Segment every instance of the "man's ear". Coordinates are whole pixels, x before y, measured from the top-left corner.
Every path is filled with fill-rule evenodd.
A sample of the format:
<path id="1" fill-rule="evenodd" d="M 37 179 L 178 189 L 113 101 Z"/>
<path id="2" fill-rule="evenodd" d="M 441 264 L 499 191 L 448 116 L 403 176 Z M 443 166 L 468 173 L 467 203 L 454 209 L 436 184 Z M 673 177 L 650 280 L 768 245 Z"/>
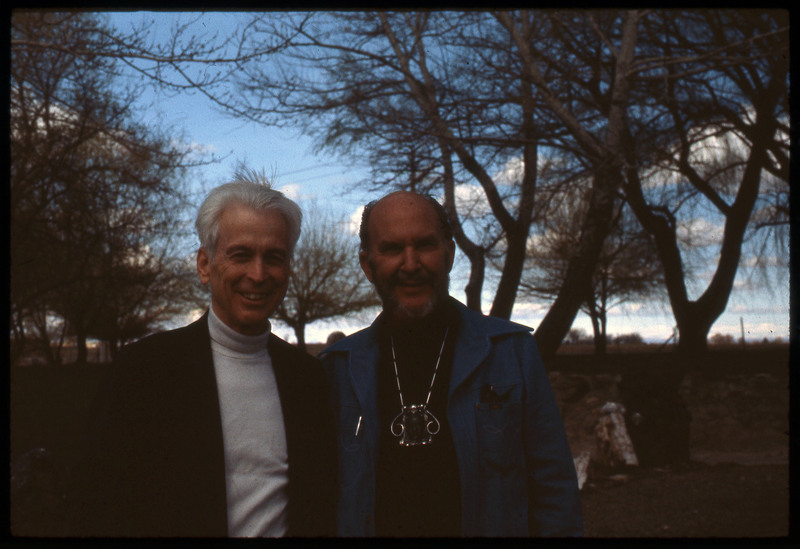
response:
<path id="1" fill-rule="evenodd" d="M 453 240 L 449 240 L 446 245 L 447 249 L 448 269 L 448 274 L 452 268 L 454 263 L 455 249 L 455 243 Z"/>
<path id="2" fill-rule="evenodd" d="M 359 251 L 359 259 L 362 270 L 365 274 L 369 281 L 372 283 L 374 274 L 371 266 L 368 259 L 368 253 L 365 251 Z"/>
<path id="3" fill-rule="evenodd" d="M 204 247 L 200 247 L 197 253 L 196 263 L 197 265 L 197 270 L 201 283 L 205 285 L 210 281 L 210 264 L 211 262 L 210 257 L 207 251 Z"/>

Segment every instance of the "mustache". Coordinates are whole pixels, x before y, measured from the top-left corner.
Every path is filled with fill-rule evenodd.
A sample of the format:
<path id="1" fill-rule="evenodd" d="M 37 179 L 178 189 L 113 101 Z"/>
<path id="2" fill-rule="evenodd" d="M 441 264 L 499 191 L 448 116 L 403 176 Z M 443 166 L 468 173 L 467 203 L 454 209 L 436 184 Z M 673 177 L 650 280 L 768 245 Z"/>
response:
<path id="1" fill-rule="evenodd" d="M 417 273 L 409 274 L 400 272 L 393 275 L 390 279 L 392 283 L 397 284 L 404 284 L 408 283 L 415 284 L 427 283 L 431 283 L 434 277 L 424 274 L 426 273 Z"/>

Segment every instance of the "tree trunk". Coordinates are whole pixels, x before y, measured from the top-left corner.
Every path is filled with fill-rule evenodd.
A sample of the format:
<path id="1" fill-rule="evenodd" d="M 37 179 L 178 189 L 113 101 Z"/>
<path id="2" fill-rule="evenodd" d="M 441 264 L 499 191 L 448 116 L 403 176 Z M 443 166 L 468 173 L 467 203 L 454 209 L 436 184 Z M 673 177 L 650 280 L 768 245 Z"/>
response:
<path id="1" fill-rule="evenodd" d="M 541 354 L 545 361 L 554 355 L 564 337 L 569 330 L 585 298 L 586 292 L 580 290 L 591 285 L 594 271 L 596 267 L 602 245 L 610 230 L 615 201 L 614 193 L 621 177 L 619 170 L 607 169 L 596 174 L 594 188 L 591 194 L 589 207 L 581 234 L 576 253 L 569 263 L 564 281 L 554 302 L 534 334 Z"/>
<path id="2" fill-rule="evenodd" d="M 305 323 L 300 323 L 293 326 L 294 330 L 297 340 L 297 348 L 303 351 L 307 351 L 307 347 L 305 339 Z"/>
<path id="3" fill-rule="evenodd" d="M 592 306 L 590 309 L 590 314 L 589 314 L 592 326 L 593 334 L 593 341 L 595 348 L 595 352 L 598 353 L 598 346 L 601 338 L 599 319 L 595 307 Z"/>
<path id="4" fill-rule="evenodd" d="M 604 355 L 606 350 L 604 335 L 604 328 L 602 324 L 601 315 L 600 311 L 596 305 L 593 295 L 590 295 L 587 304 L 588 311 L 592 326 L 593 334 L 593 341 L 596 355 Z"/>
<path id="5" fill-rule="evenodd" d="M 524 232 L 519 230 L 519 234 L 507 233 L 507 251 L 500 280 L 489 315 L 506 319 L 510 319 L 521 277 L 526 252 L 527 234 L 527 227 Z"/>
<path id="6" fill-rule="evenodd" d="M 439 145 L 444 171 L 444 205 L 456 244 L 468 258 L 470 262 L 470 273 L 468 282 L 465 289 L 467 307 L 481 313 L 481 297 L 485 274 L 485 249 L 470 240 L 464 231 L 456 208 L 454 182 L 454 173 L 451 156 L 452 152 L 444 139 L 439 139 Z"/>
<path id="7" fill-rule="evenodd" d="M 600 328 L 600 338 L 595 346 L 596 354 L 605 356 L 607 347 L 607 283 L 606 285 L 607 278 L 604 272 L 601 284 L 601 289 L 600 298 L 601 304 L 599 308 L 598 313 Z"/>
<path id="8" fill-rule="evenodd" d="M 534 335 L 545 362 L 555 354 L 579 310 L 584 294 L 578 290 L 591 282 L 603 242 L 610 231 L 616 198 L 615 194 L 623 179 L 624 140 L 628 126 L 626 109 L 628 102 L 631 75 L 630 66 L 634 59 L 639 15 L 636 11 L 628 11 L 625 16 L 620 47 L 617 55 L 607 127 L 603 141 L 589 132 L 551 93 L 547 80 L 536 68 L 536 57 L 531 50 L 530 45 L 522 42 L 510 24 L 506 23 L 523 55 L 523 60 L 531 66 L 531 79 L 545 93 L 544 98 L 558 118 L 563 122 L 593 163 L 594 183 L 587 212 L 575 257 L 570 261 L 564 281 L 556 299 Z M 498 18 L 508 21 L 508 15 L 501 12 Z"/>
<path id="9" fill-rule="evenodd" d="M 19 315 L 12 313 L 11 317 L 12 321 L 11 323 L 13 328 L 10 349 L 10 364 L 13 365 L 17 363 L 25 355 L 27 340 L 24 329 Z"/>
<path id="10" fill-rule="evenodd" d="M 606 321 L 604 315 L 601 311 L 597 311 L 595 316 L 592 319 L 594 335 L 594 340 L 595 354 L 601 356 L 606 354 L 607 346 L 606 325 Z"/>
<path id="11" fill-rule="evenodd" d="M 76 348 L 77 354 L 75 362 L 78 364 L 86 364 L 88 355 L 87 348 L 87 338 L 85 333 L 80 329 L 76 335 Z"/>
<path id="12" fill-rule="evenodd" d="M 600 340 L 596 347 L 596 354 L 600 355 L 604 355 L 606 354 L 608 338 L 607 340 L 607 316 L 604 308 L 600 315 L 600 321 L 601 331 Z"/>
<path id="13" fill-rule="evenodd" d="M 480 313 L 481 309 L 481 297 L 485 273 L 485 258 L 482 251 L 468 254 L 470 262 L 470 273 L 468 282 L 465 288 L 466 302 L 467 307 Z"/>
<path id="14" fill-rule="evenodd" d="M 678 352 L 686 355 L 695 354 L 702 354 L 706 352 L 708 347 L 707 342 L 708 333 L 714 321 L 718 315 L 711 315 L 709 311 L 705 311 L 698 307 L 696 302 L 686 302 L 674 310 L 679 335 L 677 348 Z"/>
<path id="15" fill-rule="evenodd" d="M 119 353 L 119 352 L 122 347 L 121 341 L 117 338 L 113 338 L 107 342 L 109 355 L 108 358 L 111 363 L 115 362 Z"/>

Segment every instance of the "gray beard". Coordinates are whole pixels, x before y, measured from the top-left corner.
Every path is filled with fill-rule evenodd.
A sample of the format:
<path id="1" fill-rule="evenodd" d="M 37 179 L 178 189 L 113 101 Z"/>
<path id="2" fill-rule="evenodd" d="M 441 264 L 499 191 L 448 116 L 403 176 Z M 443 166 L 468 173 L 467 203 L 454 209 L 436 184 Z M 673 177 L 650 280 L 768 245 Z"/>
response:
<path id="1" fill-rule="evenodd" d="M 424 318 L 432 312 L 436 303 L 440 300 L 438 295 L 434 295 L 427 303 L 420 308 L 411 309 L 400 304 L 393 300 L 392 305 L 392 310 L 391 314 L 396 318 L 404 320 L 408 320 Z M 384 310 L 387 310 L 387 304 L 384 300 Z"/>
<path id="2" fill-rule="evenodd" d="M 394 293 L 390 288 L 377 284 L 373 284 L 374 287 L 383 304 L 383 311 L 388 315 L 398 320 L 411 320 L 424 318 L 430 314 L 438 303 L 446 299 L 449 295 L 450 277 L 448 273 L 443 284 L 434 288 L 434 293 L 429 301 L 420 307 L 414 308 L 410 308 L 402 305 L 398 302 Z"/>

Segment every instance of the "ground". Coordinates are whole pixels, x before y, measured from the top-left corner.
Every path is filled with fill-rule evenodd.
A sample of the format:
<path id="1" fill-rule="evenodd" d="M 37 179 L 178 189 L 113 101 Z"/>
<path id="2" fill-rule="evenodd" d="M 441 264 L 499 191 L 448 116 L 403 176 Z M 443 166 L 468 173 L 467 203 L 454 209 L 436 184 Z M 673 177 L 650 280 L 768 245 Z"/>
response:
<path id="1" fill-rule="evenodd" d="M 624 479 L 599 479 L 586 485 L 581 495 L 586 537 L 597 538 L 760 538 L 786 537 L 789 532 L 789 468 L 787 464 L 744 465 L 732 463 L 710 465 L 700 462 L 693 462 L 681 470 L 642 468 L 629 472 Z"/>
<path id="2" fill-rule="evenodd" d="M 789 533 L 789 371 L 786 363 L 754 372 L 714 370 L 686 373 L 680 386 L 680 393 L 691 416 L 689 462 L 669 466 L 620 466 L 613 468 L 595 467 L 581 492 L 586 537 L 615 538 L 720 538 L 786 537 Z M 595 443 L 593 435 L 598 409 L 606 402 L 620 402 L 619 385 L 620 373 L 590 374 L 551 372 L 551 380 L 559 402 L 573 455 L 592 450 Z"/>
<path id="3" fill-rule="evenodd" d="M 581 493 L 587 538 L 748 538 L 785 537 L 789 531 L 789 349 L 774 357 L 736 351 L 720 357 L 715 364 L 692 368 L 681 380 L 680 393 L 690 415 L 690 460 L 678 466 L 642 466 L 592 471 Z M 88 404 L 98 388 L 98 381 L 108 365 L 67 365 L 63 366 L 12 368 L 10 378 L 10 440 L 12 464 L 31 449 L 46 448 L 57 462 L 69 466 L 76 458 L 74 444 L 88 415 Z M 584 363 L 570 369 L 572 360 L 550 369 L 552 385 L 558 399 L 573 456 L 593 449 L 596 412 L 607 402 L 620 402 L 620 367 L 649 368 L 666 354 L 636 356 L 622 367 L 620 355 L 611 355 L 605 362 L 586 355 Z M 48 535 L 39 521 L 31 535 Z"/>

